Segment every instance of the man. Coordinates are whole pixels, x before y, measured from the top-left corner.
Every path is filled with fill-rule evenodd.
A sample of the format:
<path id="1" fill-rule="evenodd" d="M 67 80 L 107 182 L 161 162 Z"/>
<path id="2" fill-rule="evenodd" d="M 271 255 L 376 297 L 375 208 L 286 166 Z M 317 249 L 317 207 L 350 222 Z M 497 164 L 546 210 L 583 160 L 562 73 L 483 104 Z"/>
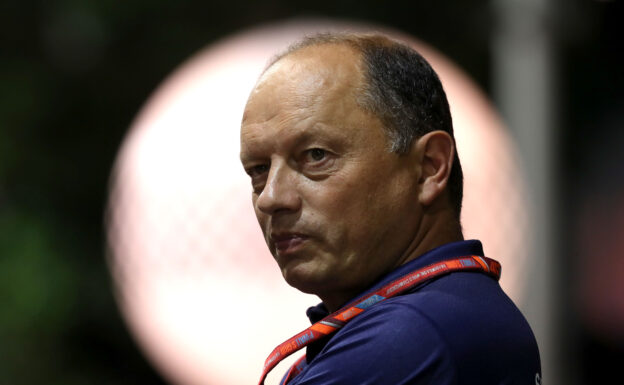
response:
<path id="1" fill-rule="evenodd" d="M 408 47 L 379 35 L 333 34 L 307 38 L 276 58 L 261 76 L 246 104 L 241 131 L 241 161 L 253 185 L 252 202 L 264 237 L 287 282 L 299 290 L 319 296 L 323 303 L 307 310 L 313 326 L 278 347 L 267 360 L 263 377 L 278 361 L 295 350 L 307 345 L 306 355 L 282 380 L 286 384 L 536 384 L 541 377 L 538 348 L 527 322 L 493 277 L 498 270 L 494 261 L 485 260 L 479 241 L 463 241 L 460 221 L 462 178 L 447 100 L 437 75 L 420 55 Z M 462 268 L 453 272 L 444 270 L 454 263 Z"/>

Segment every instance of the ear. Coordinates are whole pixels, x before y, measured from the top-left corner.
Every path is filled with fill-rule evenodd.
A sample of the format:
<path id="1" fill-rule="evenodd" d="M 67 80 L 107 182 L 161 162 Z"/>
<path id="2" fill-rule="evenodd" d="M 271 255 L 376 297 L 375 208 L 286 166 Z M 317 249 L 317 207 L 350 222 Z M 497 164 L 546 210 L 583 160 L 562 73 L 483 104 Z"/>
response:
<path id="1" fill-rule="evenodd" d="M 455 152 L 455 146 L 452 137 L 447 133 L 443 131 L 433 131 L 423 136 L 417 140 L 415 144 L 420 161 L 419 194 L 418 198 L 420 203 L 425 206 L 431 205 L 437 197 L 443 193 L 446 188 L 451 171 L 453 161 Z"/>

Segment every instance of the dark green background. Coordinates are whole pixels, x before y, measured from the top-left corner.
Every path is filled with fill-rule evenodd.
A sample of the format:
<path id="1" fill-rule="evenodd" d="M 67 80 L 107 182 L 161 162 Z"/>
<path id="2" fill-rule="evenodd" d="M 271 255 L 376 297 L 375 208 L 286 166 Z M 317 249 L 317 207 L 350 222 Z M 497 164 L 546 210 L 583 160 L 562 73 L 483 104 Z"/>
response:
<path id="1" fill-rule="evenodd" d="M 491 41 L 496 23 L 489 1 L 424 1 L 420 2 L 362 1 L 188 1 L 28 1 L 4 0 L 0 6 L 0 384 L 155 384 L 163 382 L 137 349 L 116 308 L 106 264 L 103 219 L 110 170 L 118 148 L 131 121 L 152 91 L 175 67 L 205 45 L 249 27 L 293 17 L 329 17 L 374 22 L 407 32 L 432 44 L 463 67 L 486 91 L 490 93 Z M 560 196 L 562 234 L 573 232 L 577 205 L 589 192 L 588 184 L 601 185 L 601 176 L 590 165 L 600 161 L 603 151 L 622 152 L 614 140 L 622 130 L 623 66 L 622 42 L 618 39 L 623 13 L 620 1 L 555 1 L 547 23 L 554 42 L 558 104 L 556 138 L 561 147 L 557 168 Z M 561 272 L 568 296 L 561 304 L 560 317 L 566 321 L 562 332 L 573 348 L 565 354 L 568 369 L 581 384 L 599 383 L 613 373 L 624 360 L 624 342 L 598 336 L 584 324 L 573 296 L 577 273 L 574 268 L 574 241 L 567 237 L 557 260 L 573 263 Z M 605 190 L 623 187 L 607 183 Z M 599 131 L 602 140 L 589 140 Z M 609 173 L 606 178 L 623 178 Z"/>

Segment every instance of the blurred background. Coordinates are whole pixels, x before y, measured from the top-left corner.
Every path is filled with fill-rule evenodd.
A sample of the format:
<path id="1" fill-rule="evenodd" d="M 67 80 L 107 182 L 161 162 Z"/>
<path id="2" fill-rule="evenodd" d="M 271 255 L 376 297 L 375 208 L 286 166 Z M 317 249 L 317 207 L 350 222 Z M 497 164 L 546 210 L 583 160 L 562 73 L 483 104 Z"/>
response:
<path id="1" fill-rule="evenodd" d="M 532 204 L 538 208 L 536 246 L 544 255 L 531 274 L 526 303 L 520 304 L 530 320 L 548 332 L 557 377 L 546 382 L 553 384 L 617 383 L 624 358 L 624 114 L 624 52 L 620 38 L 624 14 L 621 2 L 578 0 L 391 2 L 365 1 L 197 1 L 4 1 L 0 7 L 0 306 L 0 384 L 158 384 L 166 382 L 148 362 L 125 325 L 114 298 L 114 286 L 107 266 L 104 218 L 111 172 L 120 145 L 135 116 L 153 91 L 182 62 L 207 45 L 248 28 L 291 18 L 329 17 L 380 24 L 410 34 L 435 47 L 469 74 L 497 105 L 517 141 L 531 189 Z"/>

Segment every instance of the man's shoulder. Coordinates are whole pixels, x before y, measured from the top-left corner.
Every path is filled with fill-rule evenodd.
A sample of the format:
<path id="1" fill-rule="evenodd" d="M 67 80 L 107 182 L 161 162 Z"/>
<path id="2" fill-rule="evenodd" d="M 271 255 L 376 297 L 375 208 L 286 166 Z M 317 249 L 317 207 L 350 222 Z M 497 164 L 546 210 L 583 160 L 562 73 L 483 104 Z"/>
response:
<path id="1" fill-rule="evenodd" d="M 472 354 L 476 348 L 489 346 L 494 341 L 511 343 L 513 347 L 522 344 L 535 344 L 535 338 L 528 323 L 516 305 L 504 292 L 496 281 L 482 274 L 459 272 L 436 280 L 408 294 L 389 299 L 367 314 L 363 313 L 360 322 L 371 324 L 382 322 L 401 328 L 404 334 L 432 333 L 432 329 L 458 359 L 463 359 L 463 354 Z"/>
<path id="2" fill-rule="evenodd" d="M 332 337 L 310 364 L 310 372 L 303 377 L 316 379 L 314 384 L 366 383 L 375 384 L 406 383 L 456 384 L 456 368 L 449 349 L 433 323 L 415 309 L 407 307 L 400 303 L 386 301 L 370 308 L 356 317 Z"/>
<path id="3" fill-rule="evenodd" d="M 392 298 L 372 306 L 353 319 L 332 337 L 310 363 L 297 384 L 367 383 L 374 384 L 404 383 L 469 384 L 492 384 L 506 382 L 530 383 L 539 370 L 539 355 L 535 340 L 528 324 L 515 305 L 502 291 L 496 282 L 484 275 L 471 273 L 458 273 L 438 279 L 410 293 Z"/>
<path id="4" fill-rule="evenodd" d="M 539 372 L 539 355 L 536 342 L 528 323 L 514 304 L 504 293 L 497 282 L 483 275 L 467 273 L 459 273 L 433 282 L 413 292 L 389 299 L 368 309 L 345 326 L 325 347 L 326 352 L 352 350 L 371 357 L 364 365 L 377 365 L 374 360 L 383 358 L 397 367 L 404 366 L 406 371 L 403 375 L 416 377 L 435 373 L 440 376 L 435 383 L 470 383 L 470 379 L 480 379 L 487 383 L 495 383 L 494 379 L 509 378 L 526 378 Z M 488 369 L 483 362 L 488 362 L 496 366 L 496 370 Z M 389 370 L 403 370 L 390 366 Z"/>
<path id="5" fill-rule="evenodd" d="M 491 313 L 494 318 L 507 316 L 509 314 L 520 315 L 519 310 L 510 298 L 502 290 L 498 282 L 483 274 L 476 274 L 472 272 L 457 272 L 452 274 L 439 278 L 402 295 L 388 299 L 362 313 L 361 321 L 373 316 L 390 317 L 399 320 L 405 319 L 422 318 L 429 320 L 436 324 L 448 317 L 448 322 L 458 322 L 461 318 L 464 324 L 471 314 L 482 316 L 486 313 Z"/>

